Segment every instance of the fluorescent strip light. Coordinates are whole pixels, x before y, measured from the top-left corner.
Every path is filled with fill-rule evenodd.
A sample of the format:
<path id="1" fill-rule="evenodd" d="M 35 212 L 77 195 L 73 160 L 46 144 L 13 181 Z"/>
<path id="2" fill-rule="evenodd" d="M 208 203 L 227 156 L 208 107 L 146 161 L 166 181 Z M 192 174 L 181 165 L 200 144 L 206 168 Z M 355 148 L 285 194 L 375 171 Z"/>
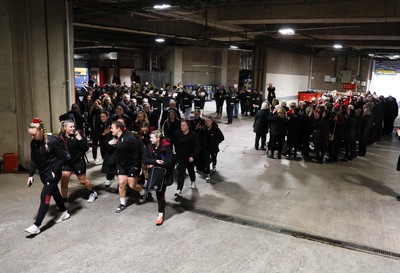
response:
<path id="1" fill-rule="evenodd" d="M 167 4 L 162 4 L 160 5 L 154 5 L 153 8 L 158 10 L 162 10 L 167 9 L 171 7 L 171 5 Z"/>
<path id="2" fill-rule="evenodd" d="M 156 38 L 155 41 L 159 43 L 161 43 L 165 42 L 165 39 L 163 38 Z"/>
<path id="3" fill-rule="evenodd" d="M 194 64 L 191 66 L 196 67 L 208 67 L 208 65 L 206 64 Z"/>
<path id="4" fill-rule="evenodd" d="M 336 49 L 340 49 L 344 47 L 340 44 L 335 44 L 332 46 Z"/>
<path id="5" fill-rule="evenodd" d="M 238 49 L 239 47 L 235 45 L 230 45 L 230 47 L 228 48 L 233 49 Z"/>
<path id="6" fill-rule="evenodd" d="M 284 28 L 286 29 L 279 29 L 279 33 L 283 35 L 294 35 L 295 33 L 293 29 L 289 28 Z"/>

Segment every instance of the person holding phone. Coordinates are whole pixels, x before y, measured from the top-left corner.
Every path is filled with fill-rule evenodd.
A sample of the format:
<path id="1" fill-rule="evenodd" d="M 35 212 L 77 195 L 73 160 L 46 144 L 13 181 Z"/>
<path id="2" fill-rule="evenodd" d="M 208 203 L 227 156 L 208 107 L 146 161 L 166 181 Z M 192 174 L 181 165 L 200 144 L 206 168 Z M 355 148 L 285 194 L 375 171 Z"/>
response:
<path id="1" fill-rule="evenodd" d="M 38 170 L 40 178 L 43 184 L 43 187 L 40 198 L 41 201 L 36 219 L 33 225 L 32 225 L 24 230 L 31 234 L 40 234 L 40 229 L 39 228 L 48 210 L 51 197 L 53 197 L 61 213 L 59 215 L 54 222 L 59 223 L 71 217 L 65 206 L 57 184 L 60 181 L 64 159 L 64 153 L 62 144 L 55 136 L 47 134 L 45 125 L 40 119 L 34 118 L 28 127 L 28 131 L 32 138 L 30 146 L 31 148 L 31 158 L 29 174 L 27 182 L 29 187 L 33 184 L 35 171 Z"/>

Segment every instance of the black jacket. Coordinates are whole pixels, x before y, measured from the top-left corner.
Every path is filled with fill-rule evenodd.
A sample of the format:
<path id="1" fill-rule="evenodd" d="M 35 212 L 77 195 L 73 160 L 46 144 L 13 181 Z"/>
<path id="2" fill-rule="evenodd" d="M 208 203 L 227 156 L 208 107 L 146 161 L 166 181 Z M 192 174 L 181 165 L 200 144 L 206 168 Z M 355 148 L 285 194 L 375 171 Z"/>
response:
<path id="1" fill-rule="evenodd" d="M 187 134 L 183 134 L 182 130 L 177 130 L 179 131 L 176 131 L 174 136 L 172 140 L 175 148 L 176 156 L 177 160 L 187 162 L 189 159 L 189 157 L 193 157 L 194 159 L 198 156 L 200 147 L 199 144 L 199 139 L 197 135 L 197 134 L 190 130 Z"/>
<path id="2" fill-rule="evenodd" d="M 143 159 L 143 164 L 163 167 L 167 170 L 165 177 L 164 177 L 166 181 L 168 178 L 172 178 L 174 166 L 174 161 L 171 147 L 169 142 L 166 138 L 162 138 L 161 140 L 160 138 L 160 143 L 159 147 L 157 147 L 151 143 L 147 145 L 146 149 L 144 150 Z M 164 164 L 161 165 L 157 164 L 156 160 L 163 160 Z"/>
<path id="3" fill-rule="evenodd" d="M 71 164 L 75 163 L 81 160 L 84 160 L 84 156 L 85 154 L 89 149 L 88 145 L 82 133 L 80 133 L 82 138 L 81 140 L 78 140 L 75 135 L 70 136 L 69 138 L 64 135 L 61 135 L 61 136 L 66 144 L 66 146 L 70 155 L 70 159 L 66 160 L 65 159 L 64 165 Z"/>
<path id="4" fill-rule="evenodd" d="M 257 112 L 254 118 L 253 131 L 257 134 L 264 135 L 268 133 L 268 129 L 269 125 L 268 116 L 270 112 L 268 109 L 261 109 L 261 110 Z"/>
<path id="5" fill-rule="evenodd" d="M 116 146 L 116 160 L 117 164 L 124 168 L 140 167 L 143 151 L 142 145 L 136 137 L 129 131 L 124 131 L 118 139 Z"/>
<path id="6" fill-rule="evenodd" d="M 222 132 L 215 123 L 213 125 L 210 130 L 205 127 L 199 132 L 200 143 L 201 151 L 210 154 L 215 154 L 219 152 L 219 144 L 224 140 L 224 136 Z"/>
<path id="7" fill-rule="evenodd" d="M 29 176 L 32 177 L 37 169 L 39 171 L 39 175 L 43 183 L 44 182 L 57 183 L 61 176 L 63 163 L 64 163 L 64 152 L 63 143 L 56 137 L 48 134 L 48 145 L 49 151 L 47 152 L 45 148 L 44 141 L 32 140 L 30 145 L 31 149 L 31 160 L 30 165 Z M 52 171 L 55 175 L 55 178 L 53 178 Z"/>
<path id="8" fill-rule="evenodd" d="M 269 122 L 271 131 L 271 135 L 275 135 L 278 136 L 283 137 L 286 135 L 287 129 L 287 119 L 285 118 L 283 118 L 276 114 L 274 114 L 271 112 L 268 117 Z"/>

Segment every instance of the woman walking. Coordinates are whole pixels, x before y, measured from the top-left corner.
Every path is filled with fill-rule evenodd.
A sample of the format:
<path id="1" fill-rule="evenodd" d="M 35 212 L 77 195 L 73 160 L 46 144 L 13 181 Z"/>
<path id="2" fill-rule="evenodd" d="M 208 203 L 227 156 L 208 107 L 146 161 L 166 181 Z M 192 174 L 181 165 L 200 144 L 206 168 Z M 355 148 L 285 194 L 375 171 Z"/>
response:
<path id="1" fill-rule="evenodd" d="M 84 156 L 89 148 L 85 140 L 82 135 L 79 131 L 75 130 L 75 125 L 73 121 L 70 120 L 62 122 L 60 134 L 67 148 L 69 154 L 69 158 L 65 160 L 63 167 L 62 175 L 61 180 L 61 191 L 63 198 L 63 200 L 67 207 L 69 206 L 68 199 L 68 187 L 72 173 L 74 172 L 78 179 L 81 184 L 84 185 L 89 192 L 89 197 L 87 201 L 88 203 L 94 202 L 97 197 L 97 192 L 94 191 L 90 181 L 86 178 L 86 164 Z"/>
<path id="2" fill-rule="evenodd" d="M 171 185 L 173 181 L 173 173 L 174 163 L 173 156 L 169 141 L 163 137 L 161 131 L 156 130 L 151 133 L 150 138 L 151 144 L 148 144 L 144 152 L 143 159 L 143 163 L 151 173 L 153 168 L 156 166 L 167 169 L 164 176 L 161 190 L 156 191 L 157 200 L 158 204 L 158 214 L 157 218 L 155 222 L 156 225 L 162 225 L 164 221 L 165 207 L 166 202 L 165 199 L 165 194 L 167 186 Z"/>
<path id="3" fill-rule="evenodd" d="M 127 208 L 126 201 L 126 187 L 128 184 L 130 188 L 140 193 L 140 197 L 141 203 L 145 201 L 149 193 L 139 185 L 138 182 L 141 170 L 141 162 L 143 149 L 141 144 L 130 131 L 127 131 L 123 123 L 119 121 L 114 121 L 111 126 L 111 131 L 113 136 L 116 137 L 109 142 L 110 145 L 115 145 L 116 167 L 118 177 L 119 187 L 120 204 L 114 212 L 119 213 Z"/>
<path id="4" fill-rule="evenodd" d="M 55 136 L 47 135 L 46 129 L 44 124 L 39 118 L 34 118 L 29 126 L 28 131 L 32 138 L 30 146 L 31 148 L 31 158 L 29 176 L 27 183 L 29 187 L 33 184 L 35 171 L 38 170 L 40 178 L 43 184 L 43 188 L 40 196 L 41 201 L 36 220 L 33 225 L 24 230 L 31 234 L 36 234 L 40 233 L 40 227 L 49 207 L 51 197 L 52 195 L 61 213 L 54 222 L 59 223 L 71 217 L 65 206 L 61 195 L 57 185 L 61 177 L 63 161 L 64 161 L 64 151 L 61 143 Z"/>
<path id="5" fill-rule="evenodd" d="M 206 117 L 205 122 L 205 127 L 201 130 L 199 135 L 200 141 L 200 151 L 202 163 L 204 169 L 204 173 L 206 176 L 206 182 L 210 183 L 211 179 L 210 178 L 210 163 L 212 163 L 212 170 L 214 174 L 216 171 L 217 159 L 217 155 L 219 151 L 219 144 L 224 140 L 224 136 L 222 132 L 218 127 L 211 117 Z"/>

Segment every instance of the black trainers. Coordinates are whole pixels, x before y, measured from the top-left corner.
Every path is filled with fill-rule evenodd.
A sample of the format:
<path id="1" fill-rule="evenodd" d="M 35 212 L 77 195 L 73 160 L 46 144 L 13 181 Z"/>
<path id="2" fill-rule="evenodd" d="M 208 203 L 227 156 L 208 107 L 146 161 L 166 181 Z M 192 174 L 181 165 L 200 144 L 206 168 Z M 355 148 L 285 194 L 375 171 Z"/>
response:
<path id="1" fill-rule="evenodd" d="M 140 195 L 139 203 L 141 204 L 146 202 L 147 199 L 149 195 L 149 191 L 147 190 L 144 191 L 146 192 L 142 195 Z"/>
<path id="2" fill-rule="evenodd" d="M 125 205 L 121 204 L 116 208 L 115 212 L 118 213 L 119 213 L 126 209 L 128 207 Z"/>

